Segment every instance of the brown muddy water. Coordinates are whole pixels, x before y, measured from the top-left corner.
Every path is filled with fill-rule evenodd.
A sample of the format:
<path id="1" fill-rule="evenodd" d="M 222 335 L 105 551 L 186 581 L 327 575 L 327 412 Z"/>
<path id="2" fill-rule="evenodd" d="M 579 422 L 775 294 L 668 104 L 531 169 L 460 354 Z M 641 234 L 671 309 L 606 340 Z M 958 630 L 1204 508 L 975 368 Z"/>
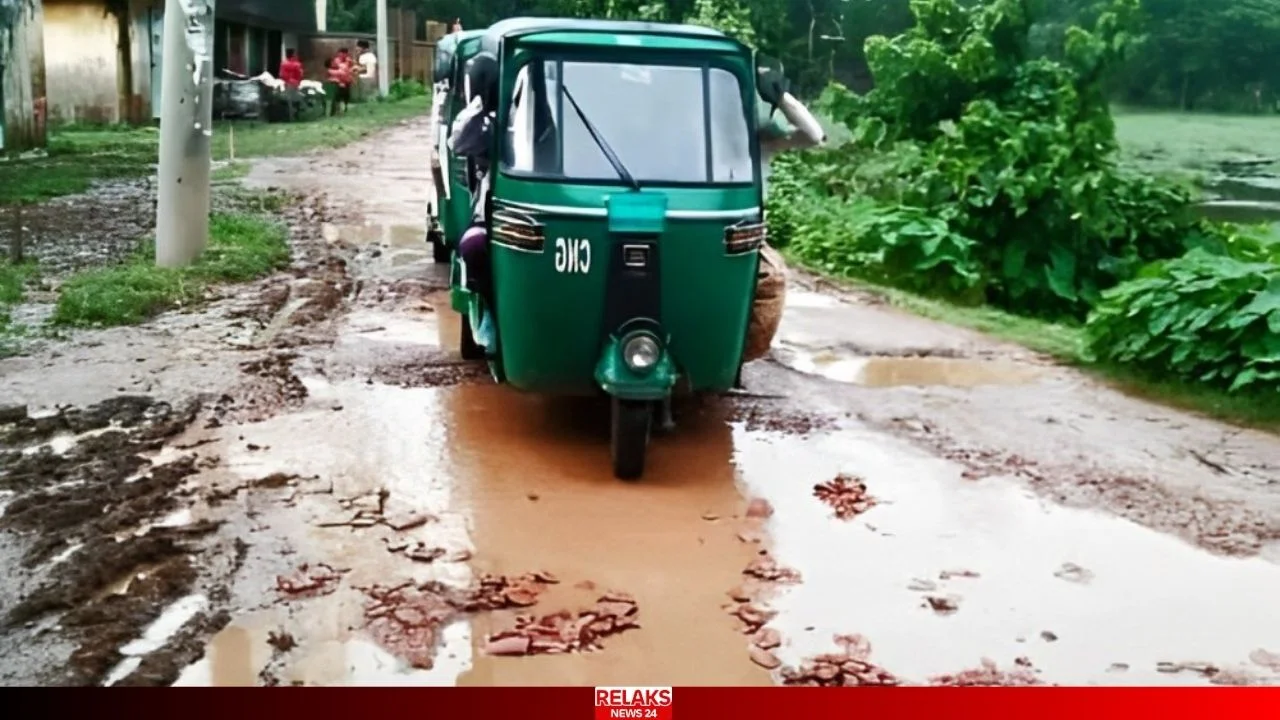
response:
<path id="1" fill-rule="evenodd" d="M 637 598 L 642 630 L 611 639 L 603 653 L 532 659 L 480 657 L 460 682 L 471 685 L 637 684 L 728 685 L 770 684 L 769 676 L 747 659 L 743 638 L 723 608 L 754 551 L 736 537 L 734 518 L 741 517 L 745 505 L 734 484 L 731 432 L 719 407 L 687 408 L 677 432 L 654 443 L 642 483 L 620 483 L 609 474 L 607 406 L 595 401 L 559 401 L 514 393 L 504 388 L 474 386 L 454 389 L 444 402 L 453 419 L 449 444 L 465 500 L 471 514 L 477 566 L 489 572 L 515 573 L 528 566 L 548 570 L 564 581 L 547 601 L 575 607 L 589 603 L 600 589 L 618 589 Z M 479 620 L 477 636 L 501 619 Z"/>

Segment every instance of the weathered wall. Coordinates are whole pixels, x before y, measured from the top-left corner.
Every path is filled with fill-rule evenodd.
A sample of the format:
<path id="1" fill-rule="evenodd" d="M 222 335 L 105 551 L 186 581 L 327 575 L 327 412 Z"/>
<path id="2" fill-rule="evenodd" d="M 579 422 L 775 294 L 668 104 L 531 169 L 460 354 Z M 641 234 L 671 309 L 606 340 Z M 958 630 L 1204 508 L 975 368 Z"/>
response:
<path id="1" fill-rule="evenodd" d="M 50 119 L 59 122 L 103 122 L 112 123 L 121 121 L 119 37 L 119 24 L 116 17 L 107 13 L 101 0 L 44 0 L 44 42 Z"/>
<path id="2" fill-rule="evenodd" d="M 158 108 L 158 104 L 153 108 L 152 78 L 159 78 L 160 65 L 158 57 L 153 57 L 151 36 L 152 30 L 150 13 L 154 10 L 157 14 L 155 19 L 162 24 L 162 13 L 164 6 L 164 0 L 130 0 L 130 58 L 132 70 L 132 96 L 130 100 L 133 107 L 133 122 L 146 122 L 153 119 Z M 153 94 L 158 97 L 158 92 Z"/>
<path id="3" fill-rule="evenodd" d="M 0 151 L 7 154 L 44 147 L 46 143 L 46 126 L 45 70 L 42 34 L 42 14 L 40 2 L 29 3 L 25 0 L 0 0 L 19 7 L 12 27 L 0 29 L 0 53 L 2 53 L 3 70 L 0 74 L 0 92 L 3 96 L 3 136 L 0 140 Z"/>

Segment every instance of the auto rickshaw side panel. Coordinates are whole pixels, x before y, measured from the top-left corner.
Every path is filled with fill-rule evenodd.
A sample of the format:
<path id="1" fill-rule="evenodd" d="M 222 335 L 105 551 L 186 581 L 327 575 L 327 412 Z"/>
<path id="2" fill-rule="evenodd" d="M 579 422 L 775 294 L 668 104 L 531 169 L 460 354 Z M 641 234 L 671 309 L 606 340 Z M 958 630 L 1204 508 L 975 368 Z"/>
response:
<path id="1" fill-rule="evenodd" d="M 447 199 L 442 188 L 439 194 L 440 222 L 445 242 L 450 248 L 455 247 L 461 236 L 470 223 L 472 198 L 469 190 L 467 160 L 454 154 L 445 144 L 445 150 L 448 154 L 447 162 L 449 177 L 445 179 L 450 185 Z M 448 71 L 450 88 L 442 114 L 443 125 L 442 132 L 448 133 L 451 129 L 455 118 L 466 106 L 464 75 L 465 63 L 479 50 L 482 31 L 464 31 L 449 55 L 450 65 Z"/>

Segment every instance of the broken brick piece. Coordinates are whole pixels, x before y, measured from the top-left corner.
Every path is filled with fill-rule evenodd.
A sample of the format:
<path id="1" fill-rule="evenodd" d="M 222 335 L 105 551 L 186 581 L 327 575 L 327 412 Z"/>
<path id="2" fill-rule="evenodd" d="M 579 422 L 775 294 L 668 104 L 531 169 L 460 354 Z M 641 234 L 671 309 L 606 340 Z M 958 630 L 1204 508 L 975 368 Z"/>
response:
<path id="1" fill-rule="evenodd" d="M 781 646 L 781 635 L 776 629 L 770 628 L 761 628 L 753 638 L 753 644 L 765 650 L 771 650 Z"/>
<path id="2" fill-rule="evenodd" d="M 866 485 L 862 479 L 849 475 L 841 474 L 832 480 L 815 486 L 812 494 L 820 500 L 832 507 L 838 519 L 849 520 L 865 512 L 878 503 L 868 494 Z"/>
<path id="3" fill-rule="evenodd" d="M 277 576 L 276 585 L 279 592 L 295 599 L 313 598 L 332 593 L 337 587 L 345 570 L 338 570 L 326 564 L 313 565 L 302 564 L 294 573 L 288 576 Z"/>
<path id="4" fill-rule="evenodd" d="M 770 670 L 778 668 L 782 663 L 771 650 L 754 645 L 749 648 L 749 656 L 752 662 L 766 669 Z"/>
<path id="5" fill-rule="evenodd" d="M 753 498 L 748 504 L 746 511 L 746 517 L 751 518 L 763 519 L 771 517 L 773 513 L 773 509 L 770 503 L 766 500 L 762 498 Z"/>

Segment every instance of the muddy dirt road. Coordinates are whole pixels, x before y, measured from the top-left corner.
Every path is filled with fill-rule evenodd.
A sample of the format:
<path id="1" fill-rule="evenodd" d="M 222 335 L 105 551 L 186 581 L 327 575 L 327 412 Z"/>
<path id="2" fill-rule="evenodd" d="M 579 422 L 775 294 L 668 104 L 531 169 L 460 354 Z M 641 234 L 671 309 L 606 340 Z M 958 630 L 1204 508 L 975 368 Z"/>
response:
<path id="1" fill-rule="evenodd" d="M 456 358 L 457 321 L 443 301 L 444 277 L 422 242 L 428 130 L 416 120 L 334 153 L 258 163 L 246 182 L 305 194 L 288 212 L 296 258 L 290 272 L 236 289 L 197 311 L 169 314 L 141 328 L 86 332 L 0 363 L 0 535 L 3 683 L 131 685 L 384 684 L 1274 684 L 1280 673 L 1280 440 L 1135 401 L 1025 351 L 898 313 L 869 298 L 843 294 L 796 273 L 774 355 L 746 368 L 747 397 L 707 398 L 682 406 L 680 431 L 656 441 L 644 482 L 623 484 L 609 475 L 605 406 L 518 395 Z"/>

